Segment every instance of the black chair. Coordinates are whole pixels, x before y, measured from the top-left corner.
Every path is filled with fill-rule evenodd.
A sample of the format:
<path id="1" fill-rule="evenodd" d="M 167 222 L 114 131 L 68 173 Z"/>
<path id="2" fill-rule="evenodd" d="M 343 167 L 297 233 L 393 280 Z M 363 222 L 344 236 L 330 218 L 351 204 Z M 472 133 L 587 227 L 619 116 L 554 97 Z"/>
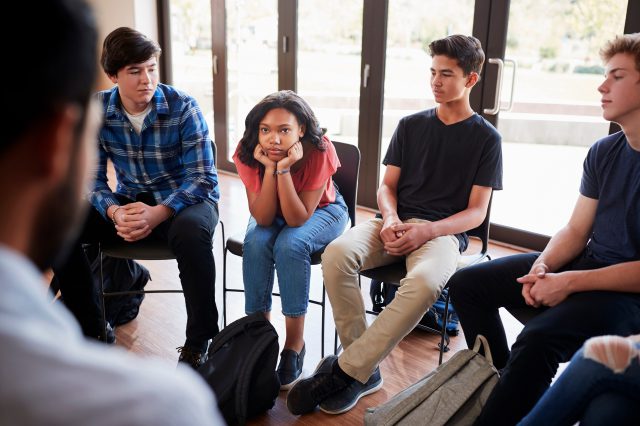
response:
<path id="1" fill-rule="evenodd" d="M 177 258 L 166 243 L 155 241 L 147 241 L 143 240 L 135 243 L 121 242 L 107 244 L 100 243 L 98 246 L 99 251 L 98 255 L 100 260 L 100 291 L 102 310 L 103 335 L 105 340 L 107 335 L 107 325 L 105 299 L 111 297 L 156 293 L 183 293 L 182 289 L 178 290 L 170 289 L 121 291 L 113 292 L 106 292 L 104 286 L 103 263 L 104 256 L 108 256 L 113 258 L 143 260 L 169 260 Z M 221 229 L 222 241 L 225 242 L 225 232 L 223 223 L 220 219 L 219 224 Z"/>
<path id="2" fill-rule="evenodd" d="M 183 293 L 183 289 L 177 290 L 170 289 L 152 290 L 142 290 L 109 292 L 105 292 L 104 286 L 103 263 L 104 256 L 115 258 L 138 260 L 171 260 L 176 258 L 172 251 L 166 243 L 148 240 L 143 240 L 132 243 L 121 241 L 114 243 L 100 243 L 98 246 L 98 254 L 100 261 L 100 295 L 102 307 L 103 337 L 106 342 L 107 334 L 107 327 L 105 299 L 109 297 L 126 296 L 131 295 L 155 293 Z M 225 240 L 225 233 L 223 221 L 219 220 L 222 236 L 223 245 Z M 214 160 L 217 159 L 217 146 L 212 142 Z"/>
<path id="3" fill-rule="evenodd" d="M 337 186 L 339 191 L 343 197 L 347 206 L 352 227 L 355 226 L 356 198 L 358 182 L 360 158 L 360 152 L 357 146 L 336 141 L 332 141 L 341 164 L 341 165 L 333 176 L 333 180 Z M 243 253 L 243 248 L 244 234 L 237 234 L 228 238 L 224 247 L 223 256 L 223 323 L 225 327 L 227 323 L 227 292 L 236 292 L 243 293 L 244 289 L 231 288 L 227 287 L 227 252 L 242 257 Z M 309 303 L 320 306 L 322 311 L 321 338 L 321 354 L 324 358 L 326 303 L 326 292 L 323 285 L 322 297 L 320 301 L 311 299 L 310 298 Z M 321 256 L 324 250 L 322 249 L 312 254 L 311 259 L 311 265 L 319 265 L 321 262 Z M 273 296 L 280 296 L 278 292 L 273 292 Z"/>
<path id="4" fill-rule="evenodd" d="M 483 222 L 477 228 L 467 231 L 467 236 L 478 238 L 482 244 L 481 250 L 477 253 L 462 256 L 457 266 L 457 270 L 478 263 L 482 261 L 491 259 L 487 252 L 488 248 L 490 221 L 490 215 L 492 195 L 487 210 L 487 214 Z M 403 261 L 367 270 L 360 271 L 360 275 L 368 278 L 398 286 L 400 286 L 400 282 L 406 275 L 406 263 Z M 438 330 L 423 326 L 418 326 L 422 329 L 436 333 L 441 335 L 441 340 L 439 344 L 439 364 L 442 364 L 443 353 L 448 351 L 449 337 L 446 331 L 446 327 L 449 317 L 448 307 L 449 305 L 449 294 L 447 293 L 444 315 L 442 321 L 442 328 Z M 367 314 L 378 315 L 378 312 L 367 310 Z M 338 347 L 337 341 L 334 348 L 337 354 Z M 448 287 L 447 283 L 444 288 Z"/>

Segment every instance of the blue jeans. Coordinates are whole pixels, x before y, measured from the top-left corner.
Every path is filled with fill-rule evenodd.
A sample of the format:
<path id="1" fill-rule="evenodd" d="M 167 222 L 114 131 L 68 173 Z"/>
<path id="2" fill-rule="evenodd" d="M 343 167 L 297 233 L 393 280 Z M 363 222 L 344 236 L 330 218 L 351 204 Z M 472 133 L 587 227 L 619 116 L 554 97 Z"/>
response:
<path id="1" fill-rule="evenodd" d="M 549 426 L 558 425 L 572 425 L 579 421 L 581 425 L 592 424 L 614 424 L 618 425 L 637 424 L 640 415 L 640 411 L 637 407 L 640 400 L 640 365 L 636 356 L 624 372 L 617 373 L 600 363 L 583 357 L 583 348 L 572 359 L 571 363 L 554 384 L 544 395 L 529 414 L 518 424 L 522 426 L 530 426 L 541 425 Z M 594 409 L 593 404 L 598 405 L 598 409 Z M 606 423 L 598 423 L 602 419 Z"/>
<path id="2" fill-rule="evenodd" d="M 259 226 L 253 217 L 250 218 L 243 245 L 243 272 L 245 292 L 245 310 L 247 314 L 258 312 L 270 312 L 272 303 L 271 297 L 274 281 L 274 269 L 277 273 L 282 303 L 282 313 L 288 317 L 298 317 L 306 314 L 309 296 L 311 264 L 311 254 L 325 248 L 329 243 L 342 234 L 349 220 L 347 207 L 341 195 L 336 192 L 336 199 L 334 203 L 322 208 L 317 208 L 311 217 L 300 227 L 289 227 L 281 216 L 277 216 L 270 226 Z"/>

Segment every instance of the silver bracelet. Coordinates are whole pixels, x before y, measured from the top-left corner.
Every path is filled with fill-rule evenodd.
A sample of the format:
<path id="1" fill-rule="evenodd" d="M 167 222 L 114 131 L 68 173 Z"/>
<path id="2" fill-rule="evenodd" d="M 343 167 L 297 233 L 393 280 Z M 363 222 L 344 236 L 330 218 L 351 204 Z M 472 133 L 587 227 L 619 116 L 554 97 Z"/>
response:
<path id="1" fill-rule="evenodd" d="M 112 222 L 116 225 L 117 225 L 116 218 L 115 220 L 115 215 L 118 210 L 122 208 L 123 207 L 119 206 L 115 209 L 114 210 L 112 214 Z"/>
<path id="2" fill-rule="evenodd" d="M 288 169 L 276 170 L 274 172 L 274 176 L 281 175 L 283 175 L 290 172 L 290 169 L 286 168 Z"/>

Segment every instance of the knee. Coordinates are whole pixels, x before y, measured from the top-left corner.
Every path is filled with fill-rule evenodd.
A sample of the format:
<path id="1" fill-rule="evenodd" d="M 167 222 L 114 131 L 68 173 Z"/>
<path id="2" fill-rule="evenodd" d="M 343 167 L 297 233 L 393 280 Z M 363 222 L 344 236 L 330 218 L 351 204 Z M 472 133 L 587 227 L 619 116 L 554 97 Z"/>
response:
<path id="1" fill-rule="evenodd" d="M 283 260 L 294 259 L 310 259 L 311 253 L 311 246 L 308 241 L 304 236 L 294 232 L 287 232 L 287 230 L 283 230 L 278 236 L 275 242 L 273 250 L 276 261 L 277 263 L 279 258 Z"/>
<path id="2" fill-rule="evenodd" d="M 412 300 L 421 310 L 426 310 L 434 304 L 441 290 L 439 283 L 426 277 L 422 277 L 420 278 L 405 278 L 398 292 L 398 294 L 406 295 L 408 299 Z"/>
<path id="3" fill-rule="evenodd" d="M 346 272 L 353 273 L 358 269 L 357 263 L 352 258 L 349 254 L 351 249 L 348 238 L 345 238 L 345 234 L 332 241 L 325 249 L 322 255 L 322 266 L 323 270 L 338 270 Z"/>
<path id="4" fill-rule="evenodd" d="M 453 303 L 459 302 L 466 300 L 467 298 L 474 299 L 474 288 L 478 288 L 480 284 L 479 284 L 477 275 L 473 268 L 464 268 L 454 273 L 448 281 L 449 294 Z"/>
<path id="5" fill-rule="evenodd" d="M 243 241 L 243 253 L 252 252 L 265 252 L 271 250 L 273 235 L 271 228 L 255 225 L 248 228 Z"/>
<path id="6" fill-rule="evenodd" d="M 213 229 L 197 220 L 194 220 L 188 216 L 183 218 L 176 218 L 169 231 L 168 236 L 169 243 L 173 246 L 201 247 L 212 248 L 213 233 Z"/>

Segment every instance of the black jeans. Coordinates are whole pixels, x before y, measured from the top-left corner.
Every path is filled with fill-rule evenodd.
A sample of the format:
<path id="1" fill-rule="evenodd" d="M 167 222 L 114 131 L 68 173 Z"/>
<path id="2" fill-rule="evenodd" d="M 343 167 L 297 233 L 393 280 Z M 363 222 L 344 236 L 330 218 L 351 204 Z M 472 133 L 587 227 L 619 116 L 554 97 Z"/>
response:
<path id="1" fill-rule="evenodd" d="M 494 389 L 476 424 L 481 425 L 514 425 L 528 413 L 549 386 L 560 363 L 567 362 L 589 337 L 607 334 L 628 335 L 640 332 L 640 294 L 600 291 L 574 293 L 561 303 L 551 308 L 534 308 L 526 305 L 516 278 L 527 274 L 539 254 L 533 253 L 506 257 L 461 270 L 452 276 L 449 282 L 451 298 L 459 317 L 468 346 L 472 347 L 477 334 L 483 334 L 488 340 L 496 368 L 502 369 L 500 380 Z M 528 308 L 539 313 L 527 323 L 509 352 L 504 329 L 498 311 L 499 307 L 514 308 Z M 607 265 L 595 261 L 584 253 L 561 270 L 584 270 L 601 268 Z"/>
<path id="2" fill-rule="evenodd" d="M 185 208 L 175 216 L 158 225 L 146 239 L 158 240 L 167 243 L 175 255 L 177 260 L 187 311 L 186 339 L 185 346 L 200 350 L 206 349 L 207 341 L 218 333 L 218 316 L 215 300 L 215 267 L 212 245 L 214 231 L 219 219 L 217 204 L 206 201 Z M 85 335 L 95 337 L 101 334 L 101 305 L 99 297 L 99 284 L 93 276 L 83 246 L 103 242 L 124 241 L 117 235 L 114 225 L 102 216 L 92 207 L 77 243 L 72 246 L 66 259 L 54 267 L 54 272 L 58 281 L 65 304 L 78 320 Z M 126 204 L 133 201 L 118 195 L 120 204 Z"/>

